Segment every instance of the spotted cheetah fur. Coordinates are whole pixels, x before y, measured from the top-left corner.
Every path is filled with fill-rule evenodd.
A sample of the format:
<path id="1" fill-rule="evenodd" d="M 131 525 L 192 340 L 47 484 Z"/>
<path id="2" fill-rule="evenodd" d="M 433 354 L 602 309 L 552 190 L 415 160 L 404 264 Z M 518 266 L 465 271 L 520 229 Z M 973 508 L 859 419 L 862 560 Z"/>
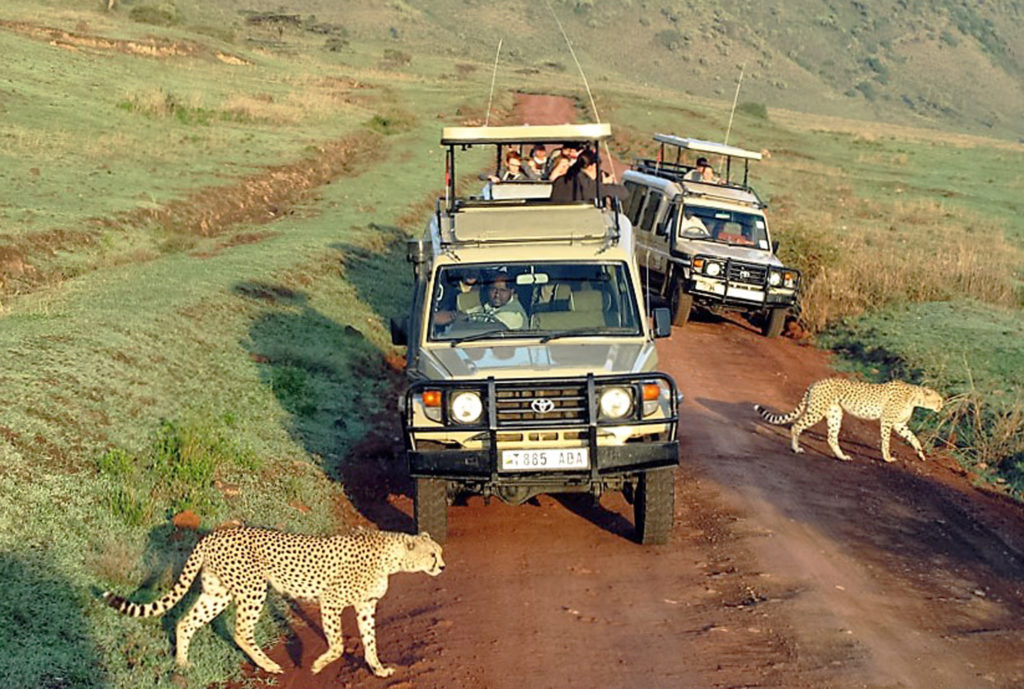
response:
<path id="1" fill-rule="evenodd" d="M 319 601 L 328 649 L 312 663 L 314 674 L 342 655 L 344 649 L 341 626 L 342 610 L 349 605 L 355 609 L 366 662 L 375 675 L 387 678 L 395 669 L 381 665 L 376 652 L 375 619 L 376 604 L 388 589 L 389 575 L 399 572 L 424 572 L 435 577 L 445 568 L 441 547 L 425 532 L 418 535 L 363 529 L 331 537 L 319 537 L 248 527 L 216 530 L 200 540 L 190 554 L 174 587 L 164 597 L 147 604 L 135 604 L 108 591 L 102 595 L 110 606 L 124 614 L 137 617 L 161 616 L 186 595 L 197 575 L 201 578 L 202 592 L 195 604 L 179 621 L 176 628 L 176 658 L 179 665 L 187 668 L 189 643 L 197 630 L 214 619 L 233 600 L 237 606 L 234 640 L 262 670 L 273 674 L 283 670 L 256 645 L 253 631 L 266 599 L 268 582 L 277 591 L 294 598 Z"/>
<path id="2" fill-rule="evenodd" d="M 906 425 L 917 406 L 939 412 L 943 404 L 943 397 L 933 389 L 898 381 L 876 384 L 840 378 L 828 378 L 814 382 L 808 387 L 800 404 L 791 412 L 785 415 L 773 414 L 758 404 L 753 407 L 767 423 L 778 425 L 791 424 L 791 445 L 794 453 L 804 452 L 797 441 L 802 431 L 827 417 L 829 446 L 836 457 L 842 460 L 850 460 L 838 445 L 838 436 L 844 411 L 863 419 L 880 420 L 882 457 L 887 462 L 895 461 L 890 454 L 890 435 L 893 430 L 911 445 L 920 459 L 926 459 L 919 440 Z"/>

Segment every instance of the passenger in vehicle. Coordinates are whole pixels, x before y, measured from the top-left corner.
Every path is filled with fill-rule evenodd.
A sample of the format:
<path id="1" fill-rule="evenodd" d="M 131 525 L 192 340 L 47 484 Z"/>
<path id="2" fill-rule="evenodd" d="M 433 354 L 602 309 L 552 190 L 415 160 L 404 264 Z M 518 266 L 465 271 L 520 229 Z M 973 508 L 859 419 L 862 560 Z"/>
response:
<path id="1" fill-rule="evenodd" d="M 562 156 L 562 157 L 557 158 L 551 167 L 547 175 L 547 179 L 552 182 L 564 176 L 570 168 L 572 164 L 567 157 Z"/>
<path id="2" fill-rule="evenodd" d="M 688 172 L 684 177 L 685 180 L 692 181 L 698 181 L 708 183 L 719 183 L 719 180 L 715 173 L 713 168 L 705 157 L 698 157 L 695 168 Z"/>
<path id="3" fill-rule="evenodd" d="M 545 145 L 541 143 L 535 145 L 531 148 L 529 157 L 525 162 L 522 168 L 527 177 L 532 180 L 543 180 L 547 178 L 548 170 L 548 158 L 547 149 Z"/>
<path id="4" fill-rule="evenodd" d="M 552 184 L 551 200 L 557 203 L 568 203 L 576 201 L 587 201 L 597 198 L 598 192 L 597 176 L 598 172 L 598 155 L 594 150 L 586 149 L 580 153 L 575 164 L 561 177 Z M 606 171 L 602 171 L 601 192 L 603 197 L 616 197 L 623 201 L 628 195 L 626 189 L 620 185 L 614 183 L 610 174 Z"/>
<path id="5" fill-rule="evenodd" d="M 496 176 L 490 176 L 489 179 L 493 182 L 518 181 L 524 181 L 530 179 L 523 169 L 521 157 L 518 151 L 513 149 L 507 152 L 505 158 L 505 163 L 503 167 Z"/>
<path id="6" fill-rule="evenodd" d="M 575 163 L 581 150 L 580 144 L 572 142 L 562 143 L 560 147 L 553 151 L 548 160 L 548 179 L 554 179 L 552 174 L 556 166 L 563 160 L 568 162 L 569 166 Z"/>

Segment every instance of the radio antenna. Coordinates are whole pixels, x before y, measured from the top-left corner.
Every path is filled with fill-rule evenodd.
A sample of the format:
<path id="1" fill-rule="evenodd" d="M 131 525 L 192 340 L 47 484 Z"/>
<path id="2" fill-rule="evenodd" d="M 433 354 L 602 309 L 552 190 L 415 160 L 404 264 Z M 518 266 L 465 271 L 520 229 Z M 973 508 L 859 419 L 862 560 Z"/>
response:
<path id="1" fill-rule="evenodd" d="M 735 92 L 732 107 L 730 114 L 727 130 L 724 141 L 723 143 L 728 144 L 729 136 L 730 136 L 734 113 L 737 105 L 738 96 L 743 77 L 745 66 L 745 62 L 741 66 L 740 73 Z"/>
<path id="2" fill-rule="evenodd" d="M 498 64 L 503 39 L 499 39 L 499 41 L 496 52 L 489 95 L 487 111 L 485 119 L 485 126 L 489 125 L 489 119 L 491 108 Z"/>
<path id="3" fill-rule="evenodd" d="M 571 56 L 579 72 L 587 93 L 595 119 L 597 123 L 601 122 L 597 107 L 590 87 L 581 64 L 578 59 L 571 43 L 560 21 L 555 13 L 551 4 L 550 0 L 544 0 L 567 46 Z M 610 166 L 612 159 L 609 146 L 605 140 L 605 148 L 608 161 Z M 614 176 L 614 168 L 608 171 Z"/>

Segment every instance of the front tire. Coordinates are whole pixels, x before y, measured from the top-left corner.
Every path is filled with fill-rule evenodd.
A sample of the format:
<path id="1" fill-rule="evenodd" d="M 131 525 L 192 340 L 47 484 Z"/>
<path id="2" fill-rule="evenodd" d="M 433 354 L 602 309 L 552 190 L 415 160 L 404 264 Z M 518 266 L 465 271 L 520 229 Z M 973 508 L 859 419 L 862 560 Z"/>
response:
<path id="1" fill-rule="evenodd" d="M 641 543 L 647 545 L 662 545 L 667 543 L 672 530 L 674 517 L 674 468 L 669 468 L 649 470 L 640 475 L 634 497 L 634 510 L 636 538 Z"/>
<path id="2" fill-rule="evenodd" d="M 448 515 L 447 482 L 441 479 L 417 478 L 415 482 L 414 511 L 417 533 L 427 531 L 433 540 L 440 544 L 444 544 L 446 540 Z"/>
<path id="3" fill-rule="evenodd" d="M 693 306 L 693 296 L 684 291 L 680 283 L 677 279 L 672 286 L 672 293 L 670 299 L 670 310 L 672 321 L 672 325 L 681 327 L 687 323 Z"/>
<path id="4" fill-rule="evenodd" d="M 771 309 L 765 318 L 762 328 L 762 333 L 765 337 L 772 338 L 778 337 L 782 332 L 784 328 L 786 317 L 786 309 L 779 308 L 775 309 Z"/>

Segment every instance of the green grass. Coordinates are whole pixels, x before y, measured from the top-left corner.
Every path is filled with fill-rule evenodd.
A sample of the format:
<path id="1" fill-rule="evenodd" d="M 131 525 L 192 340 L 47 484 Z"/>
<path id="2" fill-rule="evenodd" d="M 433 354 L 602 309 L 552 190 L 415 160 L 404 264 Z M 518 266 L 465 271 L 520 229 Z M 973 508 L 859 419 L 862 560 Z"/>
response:
<path id="1" fill-rule="evenodd" d="M 27 621 L 0 631 L 0 675 L 14 686 L 172 687 L 175 672 L 168 642 L 180 608 L 161 621 L 116 616 L 95 598 L 96 586 L 150 601 L 168 588 L 196 536 L 171 526 L 173 514 L 190 508 L 206 531 L 230 520 L 322 534 L 343 526 L 354 485 L 344 485 L 360 441 L 394 432 L 394 380 L 387 374 L 388 319 L 406 310 L 411 271 L 404 262 L 405 238 L 419 231 L 441 188 L 440 126 L 485 117 L 496 32 L 529 28 L 518 13 L 446 0 L 422 9 L 403 3 L 343 9 L 325 0 L 302 2 L 303 26 L 283 29 L 248 25 L 235 4 L 178 0 L 170 22 L 130 1 L 107 14 L 100 3 L 11 0 L 0 20 L 40 21 L 73 34 L 131 41 L 189 41 L 193 54 L 162 59 L 97 47 L 60 48 L 37 36 L 0 27 L 6 81 L 0 87 L 0 352 L 0 579 L 0 619 Z M 907 228 L 908 238 L 940 221 L 1002 228 L 1020 246 L 1020 153 L 999 143 L 938 137 L 936 144 L 903 134 L 848 133 L 777 110 L 778 92 L 744 93 L 729 142 L 774 152 L 754 173 L 788 257 L 814 266 L 841 258 L 829 236 L 844 225 L 865 232 L 882 218 L 922 209 L 927 221 Z M 580 46 L 603 118 L 613 123 L 615 152 L 630 157 L 645 150 L 653 130 L 721 140 L 728 114 L 736 53 L 679 70 L 666 82 L 653 82 L 668 62 L 636 64 L 650 45 L 604 42 L 630 59 L 601 61 Z M 914 375 L 956 387 L 957 357 L 944 335 L 957 334 L 977 387 L 988 391 L 1012 367 L 1013 311 L 955 302 L 894 307 L 866 318 L 890 318 L 908 337 L 886 341 L 872 321 L 846 321 L 833 342 L 882 347 Z M 582 97 L 559 38 L 546 23 L 538 52 L 510 51 L 500 64 L 493 117 L 508 111 L 512 88 Z M 196 635 L 188 683 L 205 687 L 237 675 L 242 655 L 230 640 L 229 620 Z M 600 39 L 603 21 L 641 10 L 599 2 L 556 5 L 574 38 Z M 474 30 L 453 47 L 449 9 L 471 13 Z M 259 628 L 261 644 L 280 633 L 283 608 L 276 601 Z M 650 38 L 676 25 L 656 6 L 645 9 Z M 686 31 L 704 32 L 705 7 Z M 309 29 L 318 22 L 344 27 L 324 34 Z"/>

